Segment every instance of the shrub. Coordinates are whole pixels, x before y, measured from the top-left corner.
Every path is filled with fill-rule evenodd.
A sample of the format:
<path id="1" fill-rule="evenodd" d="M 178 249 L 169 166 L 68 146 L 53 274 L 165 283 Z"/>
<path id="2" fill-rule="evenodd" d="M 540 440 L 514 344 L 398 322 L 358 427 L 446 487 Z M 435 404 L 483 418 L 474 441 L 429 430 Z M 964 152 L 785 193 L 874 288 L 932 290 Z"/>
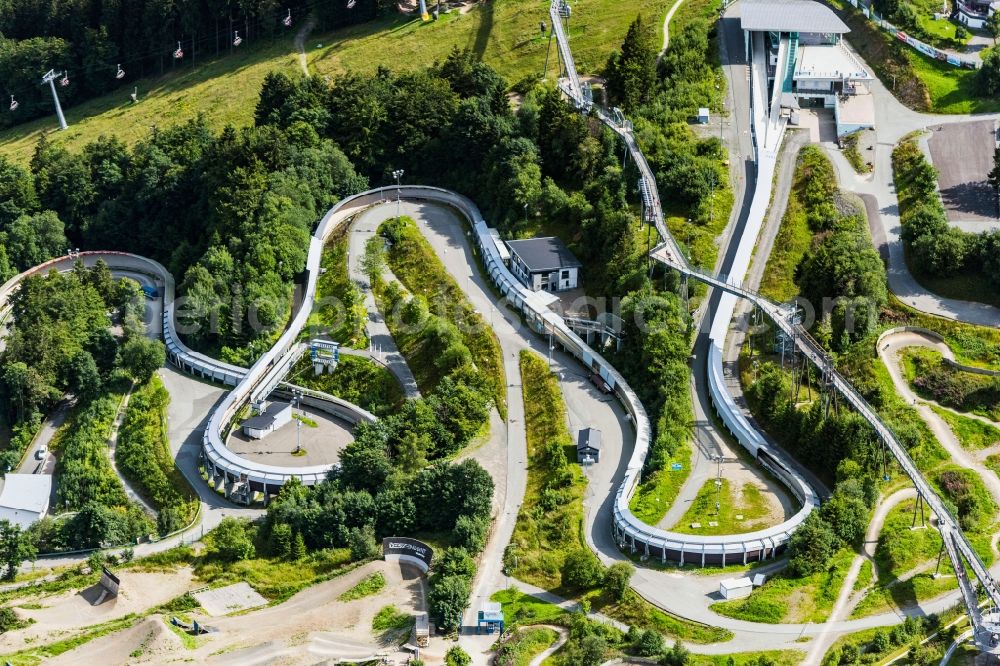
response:
<path id="1" fill-rule="evenodd" d="M 594 587 L 602 582 L 603 574 L 603 568 L 596 556 L 587 549 L 578 548 L 566 556 L 561 572 L 563 584 L 582 589 Z"/>
<path id="2" fill-rule="evenodd" d="M 466 549 L 469 553 L 480 553 L 485 545 L 488 526 L 487 518 L 462 515 L 456 521 L 453 533 L 454 542 L 459 546 Z"/>
<path id="3" fill-rule="evenodd" d="M 604 576 L 603 586 L 606 593 L 613 599 L 620 602 L 624 600 L 629 589 L 630 578 L 634 572 L 634 568 L 630 563 L 624 562 L 617 562 L 607 569 Z"/>
<path id="4" fill-rule="evenodd" d="M 460 646 L 456 645 L 449 649 L 445 656 L 445 666 L 469 666 L 471 663 L 471 658 Z"/>
<path id="5" fill-rule="evenodd" d="M 242 521 L 232 517 L 225 517 L 211 534 L 209 551 L 223 561 L 234 562 L 255 557 L 255 549 L 251 535 L 254 531 L 253 526 L 247 521 Z"/>

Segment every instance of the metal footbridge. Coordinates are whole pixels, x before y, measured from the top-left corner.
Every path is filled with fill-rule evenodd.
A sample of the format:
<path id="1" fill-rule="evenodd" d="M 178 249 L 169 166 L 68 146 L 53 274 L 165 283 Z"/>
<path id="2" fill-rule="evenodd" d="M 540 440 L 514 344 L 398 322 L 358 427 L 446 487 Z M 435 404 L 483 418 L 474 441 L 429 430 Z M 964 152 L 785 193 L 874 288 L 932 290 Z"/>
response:
<path id="1" fill-rule="evenodd" d="M 655 178 L 637 143 L 630 125 L 616 109 L 613 118 L 594 105 L 589 97 L 583 94 L 565 32 L 560 25 L 565 13 L 565 0 L 551 0 L 550 16 L 564 66 L 559 86 L 580 111 L 593 113 L 621 137 L 640 172 L 644 217 L 656 227 L 662 243 L 651 251 L 651 257 L 665 266 L 738 298 L 747 300 L 764 312 L 793 343 L 795 348 L 818 369 L 829 386 L 845 398 L 848 404 L 867 421 L 917 490 L 919 500 L 925 502 L 937 518 L 942 541 L 956 576 L 964 605 L 973 627 L 976 644 L 981 650 L 995 654 L 1000 653 L 1000 588 L 962 531 L 960 524 L 931 485 L 923 476 L 896 435 L 858 391 L 839 373 L 829 355 L 790 314 L 789 309 L 741 286 L 741 280 L 716 276 L 691 265 L 666 227 Z M 773 155 L 780 143 L 781 121 L 773 116 L 765 118 L 762 132 L 761 113 L 754 111 L 755 140 L 768 136 L 767 146 L 756 145 L 758 162 L 764 151 Z M 763 68 L 755 44 L 751 79 L 755 106 L 760 109 L 762 99 L 767 104 L 766 86 L 762 91 L 757 76 Z M 741 241 L 753 245 L 757 236 L 746 234 Z M 985 611 L 980 606 L 980 591 L 986 596 Z M 766 180 L 768 190 L 771 180 L 769 176 Z M 616 532 L 622 528 L 616 524 Z"/>

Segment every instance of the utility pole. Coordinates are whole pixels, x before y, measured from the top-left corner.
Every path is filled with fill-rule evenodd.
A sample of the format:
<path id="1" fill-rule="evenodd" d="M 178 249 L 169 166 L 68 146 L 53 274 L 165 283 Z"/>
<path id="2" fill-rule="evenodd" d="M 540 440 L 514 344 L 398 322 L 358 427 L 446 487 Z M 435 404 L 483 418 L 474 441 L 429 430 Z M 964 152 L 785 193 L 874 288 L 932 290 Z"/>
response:
<path id="1" fill-rule="evenodd" d="M 296 454 L 301 452 L 301 437 L 302 415 L 302 409 L 301 404 L 302 396 L 302 392 L 298 390 L 294 390 L 293 395 L 300 412 L 299 417 L 296 421 L 297 440 L 297 444 L 295 452 Z"/>
<path id="2" fill-rule="evenodd" d="M 400 208 L 400 194 L 401 186 L 400 181 L 403 174 L 404 176 L 404 169 L 396 169 L 392 173 L 397 182 L 397 218 L 401 217 Z"/>
<path id="3" fill-rule="evenodd" d="M 55 86 L 55 79 L 64 76 L 62 72 L 57 73 L 51 69 L 43 76 L 42 84 L 48 83 L 51 91 L 57 115 L 61 130 L 66 130 L 68 126 L 65 119 L 57 93 Z"/>

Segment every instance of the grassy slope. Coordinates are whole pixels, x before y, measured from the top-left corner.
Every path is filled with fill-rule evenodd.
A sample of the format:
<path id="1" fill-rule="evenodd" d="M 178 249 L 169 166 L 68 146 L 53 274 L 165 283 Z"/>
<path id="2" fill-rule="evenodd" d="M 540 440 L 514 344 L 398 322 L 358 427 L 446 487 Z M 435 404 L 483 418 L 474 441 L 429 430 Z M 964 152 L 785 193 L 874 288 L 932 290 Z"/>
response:
<path id="1" fill-rule="evenodd" d="M 513 83 L 528 75 L 541 76 L 548 40 L 539 34 L 539 20 L 548 23 L 548 5 L 544 0 L 511 0 L 477 4 L 466 14 L 453 13 L 427 25 L 398 14 L 330 33 L 313 35 L 307 41 L 307 56 L 314 74 L 331 75 L 348 70 L 371 71 L 380 65 L 400 70 L 421 68 L 444 57 L 454 47 L 473 49 Z M 264 74 L 275 69 L 289 73 L 298 71 L 297 56 L 293 53 L 291 33 L 283 38 L 255 44 L 249 42 L 235 54 L 163 76 L 128 83 L 138 85 L 140 102 L 134 105 L 127 101 L 131 88 L 124 86 L 105 96 L 65 109 L 70 129 L 53 135 L 55 140 L 77 148 L 103 134 L 116 134 L 130 144 L 145 136 L 152 124 L 170 124 L 203 114 L 214 127 L 249 123 Z M 580 0 L 574 3 L 569 32 L 579 72 L 596 72 L 622 40 L 630 22 L 639 12 L 660 22 L 670 2 L 666 0 L 638 0 L 629 4 L 607 0 Z M 46 117 L 0 133 L 0 153 L 26 163 L 41 132 L 55 129 L 54 117 Z M 555 76 L 555 53 L 549 59 L 549 73 Z"/>
<path id="2" fill-rule="evenodd" d="M 689 444 L 683 444 L 661 470 L 649 475 L 638 487 L 630 501 L 630 509 L 638 519 L 649 525 L 656 525 L 663 517 L 676 498 L 679 491 L 690 474 L 691 448 Z M 682 469 L 677 471 L 670 469 L 673 463 L 682 464 Z"/>
<path id="3" fill-rule="evenodd" d="M 477 368 L 483 372 L 492 383 L 493 389 L 492 397 L 500 415 L 506 417 L 506 385 L 501 348 L 495 334 L 484 319 L 472 306 L 459 286 L 445 268 L 428 242 L 419 231 L 412 219 L 404 217 L 406 223 L 402 230 L 400 241 L 393 246 L 388 254 L 388 262 L 393 272 L 410 293 L 426 297 L 431 312 L 444 315 L 447 320 L 456 324 Z M 421 384 L 421 389 L 429 393 L 433 387 L 426 382 Z M 417 380 L 421 379 L 420 367 L 413 367 Z"/>
<path id="4" fill-rule="evenodd" d="M 781 572 L 769 580 L 764 586 L 757 588 L 751 596 L 744 599 L 718 602 L 711 606 L 712 610 L 722 615 L 739 619 L 772 623 L 822 622 L 828 617 L 841 587 L 848 568 L 854 556 L 853 549 L 843 548 L 834 555 L 828 569 L 803 578 L 787 578 Z"/>
<path id="5" fill-rule="evenodd" d="M 390 414 L 401 406 L 404 400 L 403 390 L 390 371 L 373 361 L 365 358 L 341 354 L 340 362 L 335 372 L 318 375 L 314 375 L 310 359 L 304 358 L 294 367 L 292 375 L 294 382 L 303 386 L 335 395 L 360 406 L 378 416 Z"/>
<path id="6" fill-rule="evenodd" d="M 922 313 L 907 306 L 890 294 L 890 307 L 895 311 L 899 312 L 905 324 L 927 328 L 941 334 L 955 355 L 957 361 L 974 366 L 995 369 L 1000 369 L 1000 329 L 973 325 Z"/>
<path id="7" fill-rule="evenodd" d="M 349 277 L 347 260 L 348 250 L 349 225 L 343 225 L 326 241 L 321 260 L 321 273 L 317 281 L 317 291 L 315 303 L 302 338 L 326 335 L 346 346 L 357 348 L 367 347 L 368 343 L 365 328 L 367 313 L 360 290 Z"/>
<path id="8" fill-rule="evenodd" d="M 799 289 L 794 280 L 795 271 L 810 246 L 813 235 L 808 225 L 805 212 L 793 189 L 789 195 L 786 211 L 777 234 L 772 251 L 767 261 L 760 288 L 762 294 L 780 303 L 790 301 L 799 294 Z"/>
<path id="9" fill-rule="evenodd" d="M 541 455 L 541 446 L 556 440 L 562 444 L 568 459 L 575 460 L 575 453 L 566 422 L 565 407 L 556 376 L 549 371 L 547 363 L 536 354 L 522 350 L 520 359 L 529 470 L 526 492 L 511 541 L 517 552 L 517 566 L 513 573 L 520 579 L 547 589 L 553 589 L 561 584 L 560 570 L 566 554 L 583 544 L 583 513 L 582 500 L 587 481 L 576 464 L 566 465 L 570 483 L 561 490 L 563 502 L 547 511 L 541 510 L 542 491 L 547 481 L 548 471 Z"/>
<path id="10" fill-rule="evenodd" d="M 682 518 L 671 530 L 683 534 L 719 535 L 745 533 L 768 527 L 769 507 L 757 486 L 746 482 L 739 490 L 732 487 L 728 479 L 723 479 L 721 491 L 717 491 L 715 480 L 711 479 L 704 484 Z M 719 499 L 719 511 L 714 510 L 717 499 Z M 701 527 L 695 528 L 691 526 L 699 522 Z M 743 516 L 742 520 L 736 518 L 737 514 Z M 715 526 L 710 525 L 711 521 L 717 523 Z"/>
<path id="11" fill-rule="evenodd" d="M 955 434 L 963 447 L 969 450 L 976 450 L 986 448 L 995 444 L 1000 440 L 1000 430 L 990 424 L 931 405 L 931 409 L 946 422 Z"/>
<path id="12" fill-rule="evenodd" d="M 893 608 L 914 604 L 917 600 L 930 598 L 955 587 L 955 578 L 946 557 L 942 562 L 942 572 L 949 576 L 937 579 L 933 578 L 934 562 L 941 546 L 941 538 L 935 529 L 912 530 L 916 501 L 903 502 L 889 513 L 879 538 L 875 558 L 879 572 L 879 582 L 861 601 L 852 613 L 852 617 L 862 617 L 887 611 Z M 897 578 L 919 567 L 921 572 L 901 582 L 897 582 Z"/>

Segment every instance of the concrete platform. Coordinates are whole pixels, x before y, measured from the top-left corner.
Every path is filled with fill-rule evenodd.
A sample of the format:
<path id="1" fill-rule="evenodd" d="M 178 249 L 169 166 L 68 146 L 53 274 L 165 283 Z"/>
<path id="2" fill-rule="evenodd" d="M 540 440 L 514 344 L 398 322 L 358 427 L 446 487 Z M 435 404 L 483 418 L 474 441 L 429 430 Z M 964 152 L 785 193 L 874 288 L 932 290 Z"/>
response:
<path id="1" fill-rule="evenodd" d="M 192 595 L 199 603 L 208 615 L 216 617 L 251 608 L 267 605 L 267 600 L 258 593 L 246 582 L 241 582 L 229 586 L 196 592 Z"/>
<path id="2" fill-rule="evenodd" d="M 318 427 L 312 427 L 303 423 L 301 427 L 301 445 L 306 454 L 300 456 L 292 455 L 297 445 L 297 423 L 295 419 L 259 440 L 251 439 L 236 428 L 225 443 L 228 448 L 242 457 L 271 465 L 294 467 L 331 464 L 339 461 L 339 452 L 354 440 L 353 427 L 343 420 L 318 411 L 312 410 L 307 406 L 304 410 L 307 418 L 315 422 Z M 294 415 L 301 414 L 303 410 L 295 408 Z"/>

